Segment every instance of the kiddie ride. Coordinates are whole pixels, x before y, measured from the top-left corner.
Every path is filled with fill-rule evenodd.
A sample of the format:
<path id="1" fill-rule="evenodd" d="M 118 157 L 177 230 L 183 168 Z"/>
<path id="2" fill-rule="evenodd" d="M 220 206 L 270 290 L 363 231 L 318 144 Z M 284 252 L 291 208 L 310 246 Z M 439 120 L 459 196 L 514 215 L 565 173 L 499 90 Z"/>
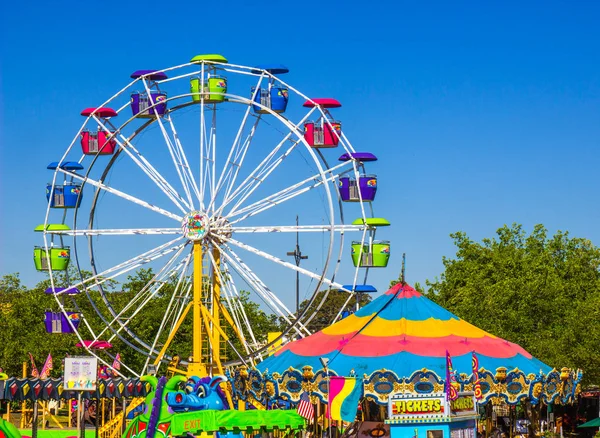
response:
<path id="1" fill-rule="evenodd" d="M 18 429 L 11 423 L 1 418 L 0 419 L 0 438 L 21 438 L 21 435 Z"/>
<path id="2" fill-rule="evenodd" d="M 219 385 L 227 381 L 225 377 L 219 376 L 212 378 L 185 377 L 177 374 L 168 380 L 164 377 L 143 376 L 142 380 L 150 383 L 152 390 L 146 397 L 146 410 L 131 422 L 123 434 L 123 438 L 149 438 L 173 436 L 181 436 L 214 435 L 215 437 L 242 438 L 242 433 L 262 434 L 278 430 L 289 436 L 294 436 L 305 427 L 304 419 L 293 410 L 257 410 L 239 411 L 231 409 L 223 392 Z M 184 382 L 184 389 L 179 389 Z"/>

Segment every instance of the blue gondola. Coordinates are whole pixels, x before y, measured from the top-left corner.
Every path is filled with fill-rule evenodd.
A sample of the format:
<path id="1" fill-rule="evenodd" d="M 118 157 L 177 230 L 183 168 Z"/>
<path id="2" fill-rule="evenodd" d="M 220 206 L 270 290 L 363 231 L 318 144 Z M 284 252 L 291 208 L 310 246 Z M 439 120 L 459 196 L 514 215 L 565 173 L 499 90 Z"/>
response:
<path id="1" fill-rule="evenodd" d="M 281 113 L 285 112 L 289 98 L 289 93 L 287 88 L 277 85 L 273 77 L 269 75 L 267 88 L 260 88 L 252 87 L 251 94 L 255 103 L 253 107 L 254 112 L 258 114 L 265 114 L 269 112 L 265 107 L 277 113 Z M 288 73 L 289 69 L 283 65 L 277 64 L 258 65 L 251 73 L 260 74 L 265 71 L 273 75 L 278 75 Z"/>

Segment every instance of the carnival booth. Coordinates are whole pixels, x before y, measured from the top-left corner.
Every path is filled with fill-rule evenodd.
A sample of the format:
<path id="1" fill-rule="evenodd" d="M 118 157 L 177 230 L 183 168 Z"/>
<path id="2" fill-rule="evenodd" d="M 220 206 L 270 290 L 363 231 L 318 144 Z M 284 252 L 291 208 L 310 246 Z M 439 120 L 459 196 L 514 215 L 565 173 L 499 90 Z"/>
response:
<path id="1" fill-rule="evenodd" d="M 390 426 L 391 438 L 476 438 L 476 420 L 477 414 L 475 397 L 473 392 L 459 393 L 455 400 L 448 401 L 445 393 L 438 393 L 423 395 L 394 395 L 390 397 L 388 408 L 388 419 L 384 422 Z"/>
<path id="2" fill-rule="evenodd" d="M 449 378 L 457 393 L 477 391 L 479 405 L 489 403 L 515 405 L 526 399 L 532 403 L 571 403 L 576 399 L 582 374 L 579 370 L 553 369 L 534 357 L 520 346 L 486 332 L 451 313 L 427 298 L 409 285 L 399 283 L 364 307 L 332 325 L 305 338 L 288 343 L 253 369 L 240 368 L 235 377 L 236 396 L 242 400 L 254 398 L 262 402 L 283 399 L 296 403 L 304 391 L 309 391 L 313 402 L 328 403 L 328 382 L 332 376 L 354 377 L 361 380 L 363 387 L 363 402 L 382 410 L 393 402 L 417 400 L 421 397 L 440 400 L 440 406 L 445 406 L 439 398 Z M 453 414 L 450 406 L 444 412 L 435 414 L 435 423 L 445 424 L 439 437 L 426 435 L 420 424 L 433 414 L 390 413 L 390 425 L 401 427 L 394 435 L 415 437 L 416 428 L 420 438 L 459 438 L 451 433 L 460 418 L 460 429 L 470 429 L 464 425 L 474 414 Z"/>

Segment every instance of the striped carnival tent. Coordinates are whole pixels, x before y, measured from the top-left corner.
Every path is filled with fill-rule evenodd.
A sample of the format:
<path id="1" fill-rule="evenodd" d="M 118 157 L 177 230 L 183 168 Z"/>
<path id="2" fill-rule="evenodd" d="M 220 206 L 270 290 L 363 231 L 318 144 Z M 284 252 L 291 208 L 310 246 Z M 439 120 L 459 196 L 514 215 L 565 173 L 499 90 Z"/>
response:
<path id="1" fill-rule="evenodd" d="M 445 377 L 446 351 L 451 355 L 454 369 L 460 373 L 471 374 L 472 351 L 477 354 L 480 367 L 494 371 L 501 366 L 509 370 L 517 368 L 527 374 L 549 373 L 551 368 L 535 358 L 520 346 L 486 332 L 458 317 L 430 300 L 408 285 L 397 284 L 380 297 L 348 317 L 310 336 L 287 344 L 269 358 L 258 365 L 258 369 L 281 373 L 290 367 L 301 369 L 307 365 L 317 369 L 321 368 L 320 358 L 329 358 L 329 369 L 339 375 L 349 375 L 353 369 L 356 375 L 370 374 L 381 369 L 390 370 L 400 376 L 409 376 L 417 370 L 425 368 Z"/>
<path id="2" fill-rule="evenodd" d="M 355 313 L 328 327 L 307 337 L 287 344 L 252 369 L 243 367 L 234 374 L 236 396 L 243 400 L 258 400 L 265 402 L 279 398 L 296 402 L 305 388 L 311 388 L 311 395 L 327 401 L 327 379 L 323 364 L 327 364 L 329 375 L 356 376 L 363 379 L 364 396 L 382 405 L 386 404 L 390 395 L 398 392 L 424 394 L 443 391 L 446 374 L 446 352 L 450 354 L 459 391 L 474 391 L 472 361 L 474 352 L 478 363 L 478 380 L 484 402 L 499 398 L 510 404 L 516 404 L 525 397 L 534 404 L 542 400 L 549 402 L 571 403 L 578 395 L 582 371 L 563 368 L 558 372 L 534 357 L 520 346 L 489 333 L 463 320 L 430 300 L 407 284 L 398 284 Z M 276 388 L 265 391 L 260 388 Z"/>

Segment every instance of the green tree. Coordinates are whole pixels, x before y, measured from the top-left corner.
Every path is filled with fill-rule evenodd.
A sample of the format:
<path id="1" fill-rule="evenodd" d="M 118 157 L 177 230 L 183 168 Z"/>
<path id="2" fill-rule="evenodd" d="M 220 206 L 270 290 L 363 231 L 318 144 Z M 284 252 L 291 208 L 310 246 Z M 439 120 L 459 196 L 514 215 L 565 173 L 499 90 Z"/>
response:
<path id="1" fill-rule="evenodd" d="M 481 243 L 470 240 L 463 231 L 451 235 L 457 248 L 456 258 L 443 258 L 445 270 L 440 279 L 433 282 L 427 282 L 429 297 L 459 316 L 489 332 L 521 345 L 532 354 L 552 367 L 583 368 L 585 382 L 600 383 L 600 323 L 600 250 L 587 239 L 570 237 L 568 233 L 559 231 L 551 238 L 543 225 L 536 225 L 528 236 L 521 225 L 514 224 L 498 229 L 496 237 L 483 239 Z"/>
<path id="2" fill-rule="evenodd" d="M 332 290 L 328 295 L 320 309 L 316 311 L 318 306 L 324 298 L 326 291 L 322 291 L 318 292 L 317 296 L 312 305 L 305 314 L 310 315 L 317 312 L 309 323 L 307 327 L 313 333 L 323 329 L 331 324 L 339 313 L 343 310 L 353 311 L 356 306 L 356 297 L 354 297 L 346 304 L 349 296 L 348 293 Z M 362 293 L 357 295 L 359 302 L 359 306 L 363 307 L 371 301 L 371 295 Z M 309 300 L 305 300 L 299 304 L 301 313 L 307 307 Z"/>

